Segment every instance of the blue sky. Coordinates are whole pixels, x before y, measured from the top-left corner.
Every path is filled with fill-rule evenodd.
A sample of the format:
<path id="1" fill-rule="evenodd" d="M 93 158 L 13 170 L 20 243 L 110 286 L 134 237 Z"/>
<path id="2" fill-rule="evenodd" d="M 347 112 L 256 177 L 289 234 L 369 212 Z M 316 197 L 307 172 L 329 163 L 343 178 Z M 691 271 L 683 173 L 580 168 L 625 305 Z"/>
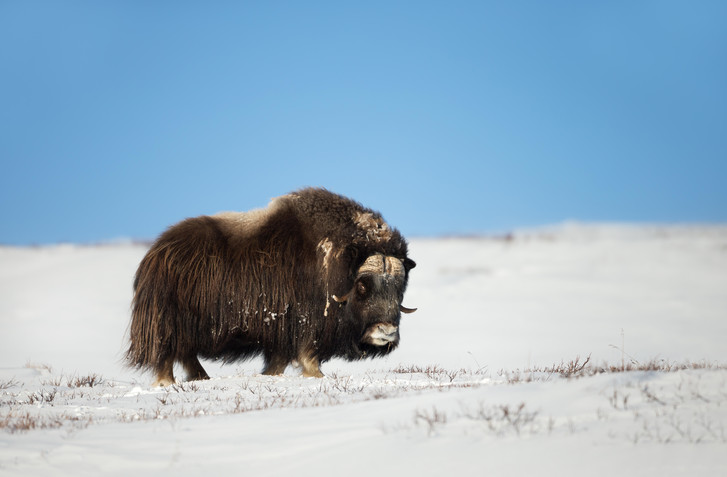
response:
<path id="1" fill-rule="evenodd" d="M 495 232 L 568 220 L 646 222 L 727 222 L 727 1 L 660 1 L 451 2 L 403 1 L 331 2 L 1 2 L 0 15 L 0 244 L 32 244 L 154 238 L 169 225 L 188 216 L 262 207 L 273 197 L 307 185 L 324 186 L 380 211 L 389 222 L 410 237 Z"/>

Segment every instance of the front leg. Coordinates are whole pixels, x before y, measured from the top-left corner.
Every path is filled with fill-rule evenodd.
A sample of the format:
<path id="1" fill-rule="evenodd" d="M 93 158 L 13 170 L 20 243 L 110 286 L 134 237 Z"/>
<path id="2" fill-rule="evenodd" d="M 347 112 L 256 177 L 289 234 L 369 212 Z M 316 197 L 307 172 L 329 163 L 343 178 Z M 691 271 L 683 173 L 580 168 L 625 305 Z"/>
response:
<path id="1" fill-rule="evenodd" d="M 302 373 L 303 377 L 313 377 L 320 378 L 324 377 L 323 373 L 320 371 L 319 366 L 320 365 L 318 357 L 315 355 L 313 350 L 309 349 L 305 349 L 299 353 L 298 360 L 303 369 Z"/>

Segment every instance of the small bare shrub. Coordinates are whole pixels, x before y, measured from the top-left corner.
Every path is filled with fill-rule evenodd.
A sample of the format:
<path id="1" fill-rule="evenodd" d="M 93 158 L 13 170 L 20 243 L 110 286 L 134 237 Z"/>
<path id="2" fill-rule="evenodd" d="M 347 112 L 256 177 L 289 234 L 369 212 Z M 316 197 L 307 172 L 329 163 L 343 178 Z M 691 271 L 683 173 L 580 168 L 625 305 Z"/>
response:
<path id="1" fill-rule="evenodd" d="M 414 417 L 414 421 L 415 425 L 419 425 L 420 422 L 425 424 L 427 428 L 427 432 L 429 436 L 433 435 L 436 432 L 437 428 L 442 426 L 447 423 L 447 415 L 443 412 L 434 407 L 433 406 L 431 412 L 424 410 L 416 410 Z"/>
<path id="2" fill-rule="evenodd" d="M 180 383 L 176 383 L 170 386 L 169 389 L 170 390 L 178 393 L 195 392 L 199 391 L 200 388 L 198 384 L 194 382 L 182 382 Z"/>
<path id="3" fill-rule="evenodd" d="M 19 385 L 20 383 L 13 378 L 12 379 L 5 381 L 0 381 L 0 390 L 5 390 Z"/>
<path id="4" fill-rule="evenodd" d="M 482 421 L 486 423 L 489 430 L 499 435 L 503 434 L 511 429 L 519 436 L 525 426 L 532 425 L 535 421 L 538 413 L 526 410 L 526 404 L 523 402 L 516 406 L 505 405 L 493 406 L 487 406 L 481 402 L 478 407 L 474 409 L 468 409 L 464 411 L 464 417 L 468 418 L 475 421 Z M 550 427 L 549 432 L 552 432 L 552 427 L 554 424 L 549 422 Z"/>
<path id="5" fill-rule="evenodd" d="M 52 403 L 57 395 L 57 389 L 48 390 L 42 389 L 33 393 L 28 396 L 28 404 L 37 404 Z"/>
<path id="6" fill-rule="evenodd" d="M 82 387 L 93 387 L 104 383 L 104 381 L 99 375 L 95 374 L 84 376 L 80 376 L 69 379 L 68 382 L 69 387 L 75 388 Z"/>
<path id="7" fill-rule="evenodd" d="M 565 378 L 580 377 L 589 375 L 590 368 L 587 366 L 591 358 L 590 353 L 582 363 L 580 356 L 576 356 L 576 358 L 567 363 L 562 361 L 559 365 L 553 365 L 552 367 L 543 369 L 542 372 L 553 374 L 557 374 Z"/>
<path id="8" fill-rule="evenodd" d="M 521 403 L 517 408 L 511 408 L 507 405 L 499 406 L 499 410 L 502 414 L 503 420 L 510 424 L 515 431 L 517 435 L 520 435 L 521 429 L 525 426 L 532 423 L 535 419 L 537 415 L 537 412 L 529 412 L 525 410 L 525 403 Z"/>
<path id="9" fill-rule="evenodd" d="M 25 368 L 40 370 L 40 371 L 44 370 L 48 372 L 48 373 L 52 373 L 52 368 L 50 365 L 43 363 L 33 363 L 29 361 L 25 364 Z"/>
<path id="10" fill-rule="evenodd" d="M 52 376 L 48 378 L 41 381 L 41 384 L 45 386 L 51 386 L 58 387 L 62 386 L 64 378 L 61 374 L 56 376 Z"/>

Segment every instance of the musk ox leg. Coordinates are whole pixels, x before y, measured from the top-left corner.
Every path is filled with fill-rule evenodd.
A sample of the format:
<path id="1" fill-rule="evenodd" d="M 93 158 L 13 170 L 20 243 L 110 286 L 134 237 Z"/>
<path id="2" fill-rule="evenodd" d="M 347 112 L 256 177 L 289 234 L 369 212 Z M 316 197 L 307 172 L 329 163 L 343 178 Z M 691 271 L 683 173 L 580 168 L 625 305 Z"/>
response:
<path id="1" fill-rule="evenodd" d="M 183 360 L 183 366 L 185 370 L 187 380 L 205 380 L 210 378 L 195 355 L 188 357 Z"/>
<path id="2" fill-rule="evenodd" d="M 312 354 L 311 350 L 305 350 L 299 354 L 298 361 L 302 368 L 302 373 L 303 377 L 312 377 L 321 378 L 325 376 L 322 373 L 319 368 L 320 363 L 318 357 Z"/>
<path id="3" fill-rule="evenodd" d="M 173 370 L 174 360 L 175 359 L 171 358 L 166 360 L 159 366 L 154 369 L 156 376 L 156 380 L 152 383 L 152 387 L 165 387 L 174 384 L 175 380 L 173 374 Z"/>
<path id="4" fill-rule="evenodd" d="M 273 354 L 267 355 L 266 353 L 265 358 L 265 367 L 263 371 L 263 375 L 282 375 L 284 372 L 288 364 L 288 360 L 284 357 L 280 355 Z"/>

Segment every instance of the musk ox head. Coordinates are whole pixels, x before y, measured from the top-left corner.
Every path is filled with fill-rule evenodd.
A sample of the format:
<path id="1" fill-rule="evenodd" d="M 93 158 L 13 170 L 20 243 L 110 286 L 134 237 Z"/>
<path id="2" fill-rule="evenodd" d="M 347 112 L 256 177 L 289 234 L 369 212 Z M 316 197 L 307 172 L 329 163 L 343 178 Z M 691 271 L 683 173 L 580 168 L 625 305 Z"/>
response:
<path id="1" fill-rule="evenodd" d="M 399 343 L 399 325 L 402 313 L 412 313 L 417 310 L 405 307 L 401 304 L 406 286 L 408 273 L 417 264 L 408 258 L 403 260 L 378 253 L 368 257 L 358 269 L 352 288 L 342 297 L 332 296 L 334 300 L 345 307 L 344 316 L 354 330 L 352 338 L 357 342 L 357 347 L 363 355 L 372 354 L 384 354 L 394 349 Z"/>

